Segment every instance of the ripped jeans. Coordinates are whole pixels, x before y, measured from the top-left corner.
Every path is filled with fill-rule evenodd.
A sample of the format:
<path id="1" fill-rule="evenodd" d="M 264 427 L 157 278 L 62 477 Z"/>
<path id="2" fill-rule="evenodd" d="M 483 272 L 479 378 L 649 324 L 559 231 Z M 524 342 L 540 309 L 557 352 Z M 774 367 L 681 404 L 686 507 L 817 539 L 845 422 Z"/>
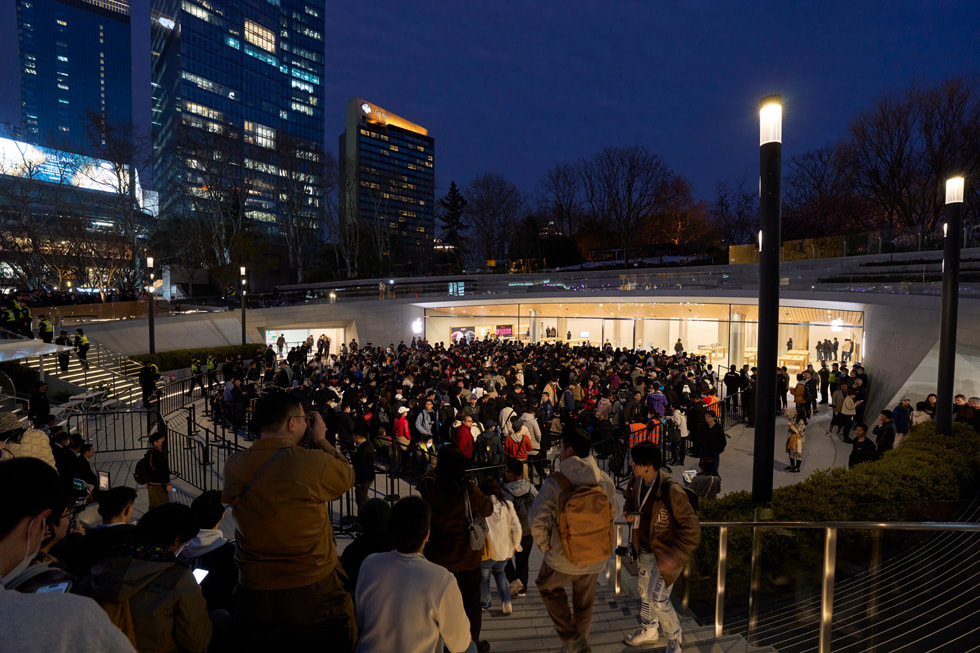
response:
<path id="1" fill-rule="evenodd" d="M 668 639 L 681 640 L 681 627 L 678 617 L 670 599 L 671 586 L 667 586 L 656 565 L 655 557 L 651 552 L 640 551 L 638 558 L 638 589 L 641 600 L 641 625 L 646 628 L 653 628 L 662 627 L 664 636 Z"/>

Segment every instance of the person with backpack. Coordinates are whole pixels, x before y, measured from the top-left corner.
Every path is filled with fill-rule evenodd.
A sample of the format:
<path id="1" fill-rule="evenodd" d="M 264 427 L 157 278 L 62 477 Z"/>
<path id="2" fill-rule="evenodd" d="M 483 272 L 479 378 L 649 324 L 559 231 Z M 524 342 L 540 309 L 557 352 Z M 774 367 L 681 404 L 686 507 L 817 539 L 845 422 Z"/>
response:
<path id="1" fill-rule="evenodd" d="M 537 494 L 537 490 L 528 480 L 522 477 L 525 468 L 519 461 L 512 459 L 507 461 L 504 472 L 506 483 L 503 489 L 506 499 L 512 503 L 521 525 L 522 531 L 519 550 L 515 554 L 513 560 L 508 562 L 505 572 L 510 583 L 511 597 L 522 598 L 526 596 L 526 590 L 529 579 L 529 559 L 533 542 L 529 520 L 529 510 Z"/>
<path id="2" fill-rule="evenodd" d="M 615 487 L 609 476 L 599 468 L 591 452 L 591 439 L 585 429 L 572 427 L 562 433 L 559 471 L 551 475 L 543 484 L 530 509 L 529 520 L 534 541 L 544 556 L 536 583 L 545 606 L 566 651 L 587 651 L 598 574 L 605 569 L 607 560 L 613 551 L 613 511 L 616 504 Z M 572 584 L 572 611 L 565 588 Z"/>
<path id="3" fill-rule="evenodd" d="M 500 432 L 496 424 L 493 420 L 488 420 L 485 429 L 479 432 L 475 439 L 473 460 L 476 467 L 486 467 L 498 465 L 502 459 L 504 454 L 504 446 L 501 440 Z M 479 425 L 475 425 L 475 428 L 479 429 Z"/>
<path id="4" fill-rule="evenodd" d="M 624 519 L 633 525 L 632 546 L 637 558 L 638 572 L 638 589 L 641 600 L 641 625 L 623 640 L 629 646 L 647 645 L 657 641 L 661 627 L 667 639 L 666 653 L 680 653 L 682 632 L 679 619 L 670 600 L 671 588 L 700 542 L 701 534 L 700 526 L 687 491 L 660 470 L 662 466 L 662 456 L 659 448 L 651 442 L 643 442 L 632 448 L 632 466 L 634 475 L 625 492 Z"/>
<path id="5" fill-rule="evenodd" d="M 515 425 L 510 436 L 506 440 L 504 444 L 504 449 L 508 460 L 516 460 L 520 462 L 523 468 L 522 478 L 528 478 L 528 470 L 527 468 L 528 456 L 532 449 L 531 439 L 526 425 L 518 422 L 518 417 L 513 414 L 511 418 Z"/>
<path id="6" fill-rule="evenodd" d="M 168 456 L 164 449 L 166 438 L 165 432 L 159 431 L 149 436 L 150 447 L 145 454 L 143 459 L 137 463 L 134 476 L 141 475 L 145 480 L 136 477 L 137 483 L 146 483 L 148 495 L 148 511 L 170 502 L 169 494 L 173 489 L 170 480 L 170 473 Z"/>

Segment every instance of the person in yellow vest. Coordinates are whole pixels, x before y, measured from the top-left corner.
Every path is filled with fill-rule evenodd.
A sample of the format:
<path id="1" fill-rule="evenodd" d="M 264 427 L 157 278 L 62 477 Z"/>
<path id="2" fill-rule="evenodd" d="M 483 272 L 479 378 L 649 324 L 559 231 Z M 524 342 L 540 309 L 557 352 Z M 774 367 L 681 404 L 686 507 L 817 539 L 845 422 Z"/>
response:
<path id="1" fill-rule="evenodd" d="M 216 369 L 217 371 L 217 361 L 215 357 L 212 353 L 208 353 L 206 361 L 208 380 L 208 387 L 211 388 L 217 384 Z"/>
<path id="2" fill-rule="evenodd" d="M 48 344 L 52 343 L 54 337 L 53 335 L 54 329 L 53 325 L 46 315 L 41 315 L 39 319 L 38 329 L 39 337 L 43 342 Z"/>
<path id="3" fill-rule="evenodd" d="M 202 368 L 201 363 L 197 357 L 192 358 L 190 369 L 191 375 L 190 386 L 185 396 L 192 396 L 195 385 L 201 388 L 203 393 L 205 390 L 202 384 Z"/>
<path id="4" fill-rule="evenodd" d="M 90 347 L 90 342 L 87 336 L 83 332 L 82 328 L 76 329 L 76 334 L 74 344 L 77 356 L 82 367 L 85 370 L 89 369 L 89 364 L 87 360 L 87 354 Z"/>

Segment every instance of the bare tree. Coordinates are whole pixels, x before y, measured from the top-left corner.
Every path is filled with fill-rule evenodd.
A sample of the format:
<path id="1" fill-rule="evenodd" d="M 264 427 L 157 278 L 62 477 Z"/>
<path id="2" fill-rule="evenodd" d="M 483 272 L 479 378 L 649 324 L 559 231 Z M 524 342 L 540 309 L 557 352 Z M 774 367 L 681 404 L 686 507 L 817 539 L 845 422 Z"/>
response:
<path id="1" fill-rule="evenodd" d="M 592 221 L 600 225 L 606 224 L 614 231 L 627 263 L 631 260 L 630 249 L 644 224 L 654 215 L 666 207 L 667 190 L 673 174 L 660 157 L 641 146 L 622 147 L 608 146 L 592 157 L 581 162 L 580 171 L 587 207 Z"/>
<path id="2" fill-rule="evenodd" d="M 320 245 L 320 223 L 324 215 L 324 200 L 322 182 L 324 178 L 324 155 L 319 145 L 301 140 L 285 132 L 280 132 L 276 142 L 276 151 L 279 167 L 276 183 L 277 216 L 279 231 L 284 237 L 290 264 L 296 271 L 297 283 L 304 283 L 306 270 Z"/>
<path id="3" fill-rule="evenodd" d="M 360 269 L 360 236 L 361 223 L 358 213 L 358 202 L 359 186 L 355 169 L 349 168 L 344 172 L 338 188 L 339 200 L 338 220 L 339 252 L 345 268 L 346 278 L 352 279 L 358 276 Z"/>
<path id="4" fill-rule="evenodd" d="M 580 172 L 575 165 L 567 163 L 559 163 L 546 172 L 539 182 L 540 196 L 540 204 L 546 218 L 554 222 L 562 233 L 570 236 L 574 234 L 583 215 L 582 200 L 582 178 Z"/>
<path id="5" fill-rule="evenodd" d="M 715 200 L 710 209 L 711 218 L 722 237 L 723 245 L 740 245 L 752 242 L 755 237 L 758 227 L 758 194 L 748 192 L 744 179 L 733 183 L 723 181 L 718 183 Z"/>
<path id="6" fill-rule="evenodd" d="M 484 260 L 504 260 L 507 256 L 507 245 L 510 235 L 518 223 L 525 201 L 523 193 L 501 175 L 493 173 L 486 173 L 476 177 L 468 184 L 466 193 L 467 203 L 464 213 L 464 221 L 471 235 L 463 245 L 464 254 L 474 260 L 482 254 Z"/>
<path id="7" fill-rule="evenodd" d="M 783 239 L 788 240 L 800 238 L 828 236 L 861 228 L 873 228 L 867 203 L 856 194 L 846 172 L 838 149 L 833 146 L 827 146 L 794 156 L 789 162 L 783 213 Z"/>

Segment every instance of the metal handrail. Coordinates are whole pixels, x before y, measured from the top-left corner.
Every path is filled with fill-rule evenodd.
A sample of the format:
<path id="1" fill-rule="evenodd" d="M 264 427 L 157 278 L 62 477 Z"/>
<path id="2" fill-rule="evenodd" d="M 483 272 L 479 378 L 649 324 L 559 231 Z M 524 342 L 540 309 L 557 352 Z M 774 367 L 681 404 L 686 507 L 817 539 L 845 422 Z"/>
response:
<path id="1" fill-rule="evenodd" d="M 715 637 L 722 637 L 724 622 L 724 607 L 727 566 L 728 528 L 753 528 L 748 634 L 750 642 L 757 625 L 761 578 L 761 567 L 760 562 L 762 545 L 760 531 L 774 528 L 797 529 L 823 529 L 825 533 L 824 556 L 821 589 L 821 610 L 819 648 L 820 653 L 829 653 L 831 649 L 834 589 L 836 565 L 837 530 L 903 531 L 980 532 L 980 524 L 961 522 L 830 522 L 769 521 L 705 521 L 700 524 L 702 528 L 719 528 L 716 600 L 714 626 Z M 617 535 L 620 539 L 625 522 L 617 522 Z"/>

